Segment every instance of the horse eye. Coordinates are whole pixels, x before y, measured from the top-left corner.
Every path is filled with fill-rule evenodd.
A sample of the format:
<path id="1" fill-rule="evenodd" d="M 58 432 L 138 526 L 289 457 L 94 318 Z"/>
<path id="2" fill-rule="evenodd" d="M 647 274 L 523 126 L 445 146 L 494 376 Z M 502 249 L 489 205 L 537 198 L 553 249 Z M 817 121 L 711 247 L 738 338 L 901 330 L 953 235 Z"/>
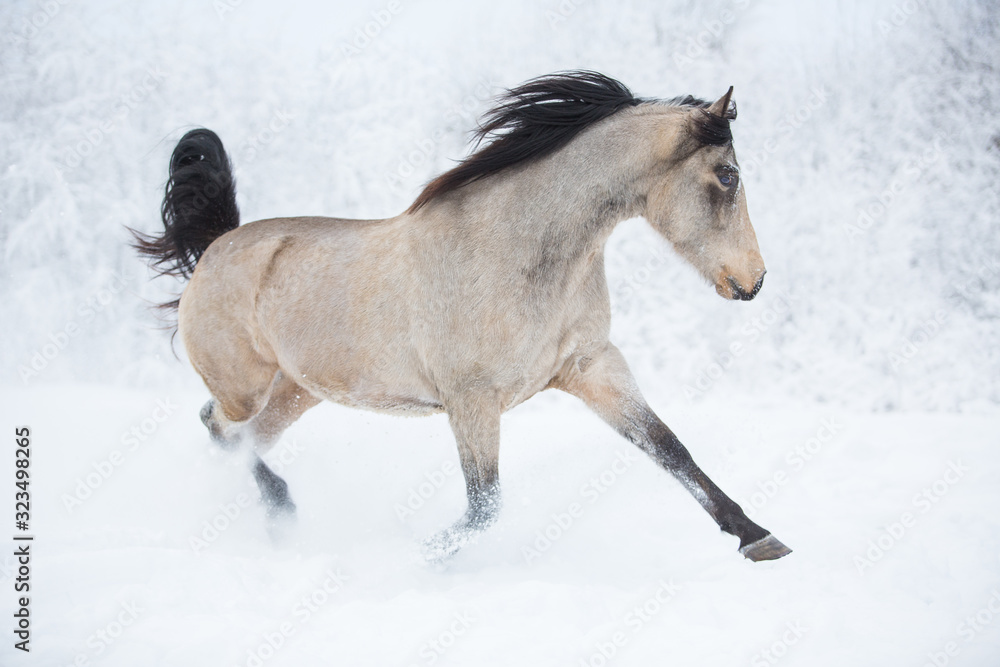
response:
<path id="1" fill-rule="evenodd" d="M 719 181 L 723 186 L 728 188 L 735 183 L 735 176 L 729 173 L 724 173 L 719 176 Z"/>

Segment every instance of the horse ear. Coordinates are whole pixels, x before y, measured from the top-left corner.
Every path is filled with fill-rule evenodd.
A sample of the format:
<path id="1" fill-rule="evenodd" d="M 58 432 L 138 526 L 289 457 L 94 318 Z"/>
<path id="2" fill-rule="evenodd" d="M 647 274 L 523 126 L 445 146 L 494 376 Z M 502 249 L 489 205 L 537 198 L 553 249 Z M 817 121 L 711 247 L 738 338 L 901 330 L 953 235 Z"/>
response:
<path id="1" fill-rule="evenodd" d="M 731 100 L 733 92 L 733 86 L 730 86 L 729 90 L 720 98 L 707 109 L 708 113 L 723 118 L 731 120 L 735 118 L 735 109 L 730 110 Z"/>

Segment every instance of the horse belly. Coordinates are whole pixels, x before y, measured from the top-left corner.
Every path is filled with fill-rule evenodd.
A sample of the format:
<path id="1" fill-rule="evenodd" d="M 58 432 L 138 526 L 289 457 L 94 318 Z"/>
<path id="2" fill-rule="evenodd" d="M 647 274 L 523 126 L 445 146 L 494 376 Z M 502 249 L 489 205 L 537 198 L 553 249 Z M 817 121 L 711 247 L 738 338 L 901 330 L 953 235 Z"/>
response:
<path id="1" fill-rule="evenodd" d="M 280 346 L 279 362 L 284 372 L 295 377 L 296 381 L 315 395 L 341 405 L 386 413 L 416 416 L 434 414 L 442 411 L 442 404 L 413 368 L 413 364 L 404 353 L 378 355 L 375 350 L 394 348 L 374 345 L 358 349 L 357 342 L 350 343 L 331 332 L 321 349 L 295 350 L 293 346 Z"/>
<path id="2" fill-rule="evenodd" d="M 444 412 L 443 406 L 432 398 L 385 392 L 354 392 L 336 392 L 326 399 L 345 406 L 383 413 L 405 416 L 425 416 Z"/>

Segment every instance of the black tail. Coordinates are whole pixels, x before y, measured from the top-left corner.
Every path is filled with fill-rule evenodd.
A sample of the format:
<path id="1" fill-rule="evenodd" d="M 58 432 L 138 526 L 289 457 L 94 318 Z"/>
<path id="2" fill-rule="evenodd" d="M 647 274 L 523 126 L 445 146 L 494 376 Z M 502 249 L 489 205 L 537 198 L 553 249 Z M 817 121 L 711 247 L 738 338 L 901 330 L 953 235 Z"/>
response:
<path id="1" fill-rule="evenodd" d="M 149 235 L 130 229 L 134 237 L 133 247 L 142 255 L 150 259 L 150 265 L 161 274 L 188 278 L 193 272 L 200 257 L 214 240 L 239 225 L 239 214 L 235 197 L 235 184 L 229 159 L 219 137 L 209 129 L 195 129 L 184 135 L 174 150 L 170 161 L 169 176 L 161 209 L 164 232 L 159 235 Z"/>

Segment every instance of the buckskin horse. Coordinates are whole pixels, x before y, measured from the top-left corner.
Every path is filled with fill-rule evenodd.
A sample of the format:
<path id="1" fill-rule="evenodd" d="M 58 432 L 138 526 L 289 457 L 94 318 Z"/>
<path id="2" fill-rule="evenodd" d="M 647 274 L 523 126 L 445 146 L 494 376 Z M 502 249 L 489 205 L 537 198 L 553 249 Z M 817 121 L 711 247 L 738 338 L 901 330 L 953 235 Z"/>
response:
<path id="1" fill-rule="evenodd" d="M 299 216 L 261 220 L 240 226 L 230 161 L 218 136 L 205 128 L 188 131 L 173 151 L 162 209 L 163 233 L 154 235 L 136 233 L 135 245 L 159 272 L 191 279 L 177 302 L 178 330 L 191 362 L 213 396 L 200 413 L 213 438 L 222 443 L 252 440 L 253 473 L 272 521 L 295 514 L 286 483 L 259 458 L 306 411 L 323 400 L 387 413 L 422 415 L 445 412 L 454 433 L 467 489 L 468 509 L 459 521 L 425 544 L 428 559 L 444 560 L 495 521 L 501 502 L 498 471 L 500 415 L 544 389 L 557 388 L 575 396 L 672 475 L 695 497 L 723 530 L 740 538 L 739 552 L 752 561 L 781 558 L 791 550 L 749 518 L 695 463 L 687 450 L 644 400 L 623 356 L 609 340 L 610 308 L 604 265 L 604 243 L 620 221 L 641 215 L 726 299 L 751 300 L 759 291 L 766 272 L 749 216 L 729 124 L 737 117 L 731 89 L 713 104 L 690 96 L 665 101 L 637 98 L 622 83 L 593 71 L 572 71 L 537 78 L 506 92 L 482 119 L 475 151 L 450 170 L 431 181 L 403 214 L 378 221 Z"/>

